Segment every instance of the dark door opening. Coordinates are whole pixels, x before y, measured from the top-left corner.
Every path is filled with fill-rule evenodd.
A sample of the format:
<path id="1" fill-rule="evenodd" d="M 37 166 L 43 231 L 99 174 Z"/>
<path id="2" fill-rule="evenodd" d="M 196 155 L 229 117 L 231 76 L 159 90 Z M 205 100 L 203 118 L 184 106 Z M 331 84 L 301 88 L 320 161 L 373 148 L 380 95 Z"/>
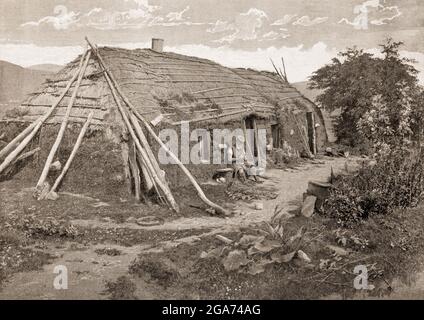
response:
<path id="1" fill-rule="evenodd" d="M 307 131 L 309 146 L 311 152 L 314 156 L 317 152 L 316 139 L 316 137 L 315 120 L 314 115 L 312 112 L 308 112 L 306 115 L 307 119 Z"/>
<path id="2" fill-rule="evenodd" d="M 272 141 L 272 147 L 275 148 L 281 148 L 281 132 L 280 127 L 277 123 L 276 125 L 271 125 Z"/>
<path id="3" fill-rule="evenodd" d="M 247 152 L 252 152 L 255 159 L 258 155 L 257 141 L 256 122 L 255 118 L 252 116 L 245 118 L 246 137 L 245 138 L 247 142 L 246 141 Z M 249 144 L 253 141 L 253 145 Z"/>

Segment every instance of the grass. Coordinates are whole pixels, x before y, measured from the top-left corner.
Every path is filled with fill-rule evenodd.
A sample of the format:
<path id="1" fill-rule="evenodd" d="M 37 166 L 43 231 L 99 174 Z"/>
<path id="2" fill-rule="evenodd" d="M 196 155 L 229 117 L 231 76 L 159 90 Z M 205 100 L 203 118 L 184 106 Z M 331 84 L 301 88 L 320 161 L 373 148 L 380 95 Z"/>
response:
<path id="1" fill-rule="evenodd" d="M 214 237 L 207 237 L 193 245 L 183 244 L 172 250 L 159 253 L 142 254 L 130 267 L 129 274 L 139 276 L 134 282 L 146 281 L 146 274 L 150 275 L 149 281 L 160 284 L 162 288 L 160 293 L 163 297 L 213 299 L 315 299 L 336 294 L 341 298 L 355 298 L 359 292 L 353 287 L 354 269 L 356 265 L 367 265 L 370 283 L 374 285 L 375 289 L 367 293 L 371 296 L 389 296 L 393 290 L 391 284 L 394 279 L 409 283 L 416 273 L 422 270 L 421 257 L 424 250 L 424 236 L 421 231 L 424 222 L 423 207 L 413 209 L 399 210 L 395 214 L 384 217 L 378 216 L 370 218 L 366 223 L 358 224 L 353 228 L 347 229 L 340 228 L 334 220 L 319 216 L 309 219 L 297 217 L 290 220 L 283 226 L 287 232 L 295 232 L 300 226 L 304 226 L 306 230 L 301 249 L 312 259 L 312 266 L 303 264 L 295 260 L 286 264 L 272 264 L 266 267 L 265 272 L 257 275 L 225 271 L 221 258 L 200 259 L 201 252 L 224 246 Z M 251 234 L 257 231 L 253 228 L 247 228 L 237 233 L 225 234 L 230 239 L 237 240 L 244 234 Z M 350 253 L 346 256 L 336 255 L 327 245 L 337 246 Z"/>
<path id="2" fill-rule="evenodd" d="M 423 205 L 413 209 L 398 210 L 387 216 L 374 216 L 349 228 L 341 228 L 334 219 L 323 216 L 315 216 L 311 219 L 296 217 L 284 223 L 285 232 L 293 234 L 303 226 L 306 230 L 301 248 L 312 260 L 312 266 L 295 262 L 268 265 L 265 272 L 255 275 L 226 271 L 220 258 L 201 259 L 201 253 L 216 248 L 221 248 L 225 245 L 213 236 L 202 237 L 192 245 L 184 243 L 164 252 L 140 254 L 129 267 L 127 275 L 106 283 L 105 295 L 112 299 L 136 299 L 136 287 L 148 287 L 154 297 L 179 299 L 314 299 L 336 294 L 342 297 L 354 297 L 358 293 L 353 287 L 353 268 L 360 263 L 369 267 L 370 281 L 377 287 L 369 294 L 385 296 L 391 293 L 390 285 L 393 279 L 401 279 L 407 282 L 418 272 L 422 270 L 421 260 L 424 249 L 424 235 L 421 228 L 424 224 Z M 22 186 L 7 182 L 2 184 L 2 196 L 4 201 L 0 209 L 0 283 L 16 272 L 27 271 L 39 268 L 51 260 L 47 253 L 31 249 L 42 243 L 59 244 L 68 241 L 93 245 L 101 242 L 106 247 L 95 252 L 103 257 L 120 255 L 119 250 L 110 249 L 107 245 L 114 244 L 129 246 L 140 244 L 157 244 L 162 241 L 170 241 L 184 237 L 205 233 L 210 230 L 157 231 L 136 230 L 124 228 L 77 227 L 77 237 L 67 237 L 69 219 L 86 219 L 112 217 L 112 222 L 123 223 L 129 217 L 137 217 L 154 214 L 137 206 L 132 207 L 127 203 L 115 204 L 110 207 L 94 208 L 89 205 L 90 200 L 61 197 L 57 202 L 38 203 L 21 190 Z M 222 235 L 237 241 L 245 234 L 257 234 L 257 225 Z M 328 249 L 328 245 L 339 246 L 350 253 L 346 256 L 338 256 Z M 50 218 L 55 218 L 57 222 L 49 224 L 43 223 Z M 224 197 L 226 193 L 222 190 L 214 196 Z M 21 229 L 23 218 L 28 220 Z M 118 216 L 115 212 L 122 210 Z M 34 215 L 36 219 L 28 219 Z"/>
<path id="3" fill-rule="evenodd" d="M 105 285 L 106 289 L 103 293 L 104 295 L 108 295 L 111 300 L 136 300 L 137 298 L 135 294 L 136 288 L 135 284 L 126 276 L 121 276 L 115 281 L 107 281 Z"/>

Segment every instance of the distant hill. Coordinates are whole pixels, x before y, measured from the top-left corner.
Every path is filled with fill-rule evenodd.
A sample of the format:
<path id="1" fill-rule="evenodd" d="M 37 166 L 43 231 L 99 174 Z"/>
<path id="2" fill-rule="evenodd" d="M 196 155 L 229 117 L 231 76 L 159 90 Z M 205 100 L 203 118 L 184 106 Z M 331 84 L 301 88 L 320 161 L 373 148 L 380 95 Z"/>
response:
<path id="1" fill-rule="evenodd" d="M 4 61 L 0 61 L 0 117 L 8 109 L 18 105 L 25 99 L 26 95 L 36 90 L 49 76 L 53 74 L 52 72 L 27 69 L 17 65 Z"/>
<path id="2" fill-rule="evenodd" d="M 315 102 L 316 97 L 321 94 L 321 91 L 316 89 L 308 89 L 308 86 L 309 82 L 307 81 L 303 81 L 305 82 L 291 83 L 291 85 L 292 85 L 306 97 L 312 101 Z"/>
<path id="3" fill-rule="evenodd" d="M 28 69 L 39 71 L 42 71 L 56 73 L 60 71 L 65 66 L 53 64 L 37 64 L 39 65 L 34 65 L 27 68 Z"/>

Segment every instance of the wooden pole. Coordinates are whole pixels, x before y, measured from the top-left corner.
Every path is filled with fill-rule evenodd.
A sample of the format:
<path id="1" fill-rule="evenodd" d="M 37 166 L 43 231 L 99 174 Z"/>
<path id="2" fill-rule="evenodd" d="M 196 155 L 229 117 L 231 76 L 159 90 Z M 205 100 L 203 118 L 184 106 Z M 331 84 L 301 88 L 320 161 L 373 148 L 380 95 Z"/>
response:
<path id="1" fill-rule="evenodd" d="M 284 57 L 282 57 L 282 61 L 284 73 L 284 77 L 287 83 L 289 83 L 287 75 L 286 70 L 285 64 Z"/>
<path id="2" fill-rule="evenodd" d="M 137 153 L 136 149 L 135 142 L 132 141 L 130 144 L 129 157 L 129 162 L 132 175 L 133 179 L 134 187 L 135 197 L 139 202 L 141 198 L 141 186 L 140 169 L 137 162 Z"/>
<path id="3" fill-rule="evenodd" d="M 87 53 L 86 49 L 81 57 L 79 67 L 77 71 L 73 76 L 62 93 L 47 112 L 42 116 L 32 123 L 6 146 L 0 151 L 0 159 L 4 157 L 9 154 L 16 145 L 23 140 L 26 136 L 32 132 L 35 127 L 39 128 L 38 124 L 39 122 L 44 123 L 50 116 L 63 99 L 71 87 L 74 82 L 77 78 L 81 69 L 83 60 Z"/>
<path id="4" fill-rule="evenodd" d="M 5 177 L 11 176 L 13 174 L 14 170 L 14 165 L 17 164 L 22 161 L 27 159 L 28 158 L 33 156 L 40 151 L 40 147 L 37 147 L 37 148 L 20 155 L 20 156 L 15 159 L 5 171 L 3 171 L 1 175 Z"/>
<path id="5" fill-rule="evenodd" d="M 162 182 L 157 173 L 154 169 L 148 157 L 131 125 L 130 121 L 126 112 L 122 106 L 118 96 L 115 88 L 110 78 L 107 70 L 103 66 L 101 67 L 107 71 L 104 74 L 104 75 L 111 90 L 112 94 L 120 112 L 126 126 L 132 138 L 135 143 L 138 150 L 142 156 L 142 159 L 146 165 L 154 181 L 159 187 L 164 194 L 171 208 L 177 212 L 179 212 L 179 208 L 172 194 L 167 185 Z M 93 46 L 93 52 L 96 52 L 96 50 Z M 162 195 L 158 194 L 159 198 Z"/>
<path id="6" fill-rule="evenodd" d="M 84 137 L 87 130 L 92 120 L 94 114 L 93 110 L 88 116 L 87 120 L 81 130 L 73 149 L 66 163 L 63 168 L 61 173 L 57 178 L 49 193 L 49 194 L 54 193 L 61 182 L 65 176 L 71 165 L 73 160 L 75 157 Z"/>
<path id="7" fill-rule="evenodd" d="M 16 157 L 22 152 L 38 131 L 42 125 L 52 113 L 57 106 L 69 90 L 75 80 L 78 76 L 81 71 L 82 65 L 81 66 L 73 77 L 69 82 L 67 86 L 64 91 L 58 99 L 52 106 L 48 112 L 37 121 L 36 121 L 29 127 L 33 126 L 30 134 L 23 138 L 23 139 L 19 145 L 10 153 L 8 155 L 0 166 L 0 173 L 11 164 Z M 18 141 L 18 137 L 21 136 L 20 139 L 24 136 L 22 131 L 22 133 L 16 138 L 14 140 Z M 12 141 L 6 148 L 10 145 L 12 145 Z M 84 53 L 82 60 L 85 55 Z"/>
<path id="8" fill-rule="evenodd" d="M 37 189 L 41 189 L 47 177 L 50 167 L 50 166 L 62 140 L 66 129 L 72 108 L 78 92 L 79 87 L 88 65 L 89 59 L 90 61 L 91 51 L 89 51 L 85 59 L 84 64 L 81 70 L 71 98 L 68 105 L 65 116 L 63 118 L 59 132 L 47 158 L 45 165 L 36 186 Z"/>
<path id="9" fill-rule="evenodd" d="M 280 78 L 285 82 L 287 80 L 283 77 L 285 76 L 281 74 L 274 63 L 272 59 L 270 59 L 275 71 Z"/>
<path id="10" fill-rule="evenodd" d="M 131 110 L 142 122 L 150 134 L 157 142 L 171 157 L 187 176 L 192 184 L 195 188 L 198 194 L 202 201 L 212 208 L 218 213 L 229 215 L 228 211 L 208 199 L 199 185 L 190 172 L 182 163 L 178 158 L 160 139 L 156 134 L 149 124 L 138 112 L 125 95 L 124 95 L 117 82 L 110 71 L 106 67 L 105 63 L 100 55 L 95 49 L 88 39 L 87 37 L 86 40 L 89 45 L 95 53 L 102 67 L 105 71 L 105 75 L 107 79 L 113 83 L 117 91 L 123 100 Z"/>
<path id="11" fill-rule="evenodd" d="M 159 175 L 163 182 L 165 182 L 166 181 L 164 176 L 163 175 L 159 165 L 154 155 L 146 138 L 138 121 L 136 116 L 134 114 L 130 114 L 130 119 L 137 134 L 140 139 L 140 141 L 145 149 L 148 156 L 151 161 L 153 166 L 156 171 L 157 172 L 162 173 Z"/>
<path id="12" fill-rule="evenodd" d="M 32 132 L 32 131 L 37 125 L 40 121 L 41 117 L 33 122 L 17 136 L 3 148 L 0 152 L 0 159 L 1 159 L 12 151 L 15 146 L 25 138 L 28 134 Z"/>
<path id="13" fill-rule="evenodd" d="M 291 113 L 297 128 L 298 128 L 299 133 L 304 144 L 305 151 L 308 155 L 308 157 L 312 158 L 312 154 L 310 150 L 309 145 L 307 141 L 307 138 L 305 137 L 305 133 L 302 129 L 296 117 L 296 115 L 291 112 L 289 113 Z"/>

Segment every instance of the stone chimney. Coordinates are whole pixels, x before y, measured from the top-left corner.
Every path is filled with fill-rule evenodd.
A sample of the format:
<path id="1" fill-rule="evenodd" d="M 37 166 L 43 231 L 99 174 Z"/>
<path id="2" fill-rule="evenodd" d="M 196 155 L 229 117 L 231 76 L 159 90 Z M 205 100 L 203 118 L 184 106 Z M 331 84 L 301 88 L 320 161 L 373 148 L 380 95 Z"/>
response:
<path id="1" fill-rule="evenodd" d="M 163 52 L 163 50 L 164 40 L 162 39 L 153 38 L 152 41 L 152 45 L 151 49 L 154 51 L 159 52 Z"/>

